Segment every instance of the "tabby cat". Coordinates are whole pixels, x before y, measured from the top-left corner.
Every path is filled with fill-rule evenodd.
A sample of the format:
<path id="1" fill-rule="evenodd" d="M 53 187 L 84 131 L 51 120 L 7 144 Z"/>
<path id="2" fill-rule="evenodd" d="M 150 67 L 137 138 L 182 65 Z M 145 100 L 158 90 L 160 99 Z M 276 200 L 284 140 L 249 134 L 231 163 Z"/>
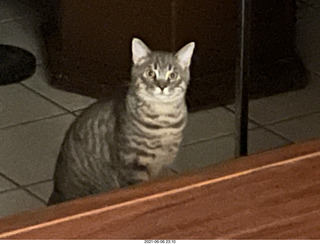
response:
<path id="1" fill-rule="evenodd" d="M 98 102 L 88 107 L 71 125 L 63 142 L 56 166 L 54 177 L 54 189 L 48 204 L 53 204 L 93 194 L 109 191 L 116 188 L 122 188 L 143 181 L 147 181 L 158 176 L 160 172 L 175 160 L 182 137 L 182 133 L 187 121 L 187 110 L 185 102 L 185 95 L 190 76 L 189 69 L 195 44 L 192 41 L 175 54 L 167 52 L 152 51 L 140 40 L 135 37 L 132 41 L 132 53 L 133 65 L 131 73 L 131 81 L 126 95 L 123 100 Z"/>

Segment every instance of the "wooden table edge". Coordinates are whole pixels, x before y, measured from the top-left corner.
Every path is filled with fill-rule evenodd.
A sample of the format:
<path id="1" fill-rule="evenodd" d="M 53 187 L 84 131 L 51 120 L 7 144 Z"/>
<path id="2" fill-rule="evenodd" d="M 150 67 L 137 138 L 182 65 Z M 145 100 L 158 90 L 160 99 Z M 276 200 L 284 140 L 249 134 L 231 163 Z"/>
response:
<path id="1" fill-rule="evenodd" d="M 15 238 L 16 235 L 47 226 L 54 225 L 77 218 L 81 218 L 90 215 L 112 210 L 152 198 L 160 198 L 165 195 L 179 192 L 203 185 L 212 184 L 223 181 L 231 180 L 235 178 L 265 169 L 273 167 L 278 167 L 306 159 L 320 156 L 320 139 L 316 139 L 310 141 L 294 144 L 273 150 L 249 156 L 239 158 L 183 174 L 178 177 L 174 177 L 164 178 L 125 189 L 117 190 L 113 192 L 83 198 L 53 206 L 10 216 L 0 219 L 0 239 Z"/>

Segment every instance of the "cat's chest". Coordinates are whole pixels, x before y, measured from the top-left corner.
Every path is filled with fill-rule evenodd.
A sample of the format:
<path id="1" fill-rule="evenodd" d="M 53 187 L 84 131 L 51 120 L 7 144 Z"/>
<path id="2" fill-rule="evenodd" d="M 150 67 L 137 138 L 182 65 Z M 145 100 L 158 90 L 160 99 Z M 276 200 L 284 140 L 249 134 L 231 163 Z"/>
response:
<path id="1" fill-rule="evenodd" d="M 121 126 L 123 131 L 122 136 L 126 138 L 126 146 L 135 148 L 139 147 L 143 148 L 144 147 L 157 151 L 168 153 L 172 152 L 172 147 L 176 147 L 180 142 L 182 138 L 182 133 L 186 124 L 187 116 L 186 108 L 184 103 L 180 103 L 178 107 L 176 103 L 170 104 L 156 104 L 145 104 L 135 109 L 127 110 L 124 121 Z"/>
<path id="2" fill-rule="evenodd" d="M 177 133 L 173 134 L 169 132 L 168 133 L 164 132 L 162 135 L 155 139 L 154 144 L 159 146 L 160 151 L 165 154 L 175 152 L 174 148 L 175 149 L 180 143 L 182 138 L 182 133 Z"/>

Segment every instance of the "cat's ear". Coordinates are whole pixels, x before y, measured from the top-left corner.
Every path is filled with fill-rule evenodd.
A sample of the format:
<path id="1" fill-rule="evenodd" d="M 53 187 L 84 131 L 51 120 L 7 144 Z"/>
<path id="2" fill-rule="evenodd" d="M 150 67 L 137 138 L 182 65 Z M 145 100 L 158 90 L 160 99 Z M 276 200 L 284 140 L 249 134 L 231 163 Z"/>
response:
<path id="1" fill-rule="evenodd" d="M 189 67 L 191 63 L 191 60 L 193 53 L 195 45 L 195 44 L 196 43 L 192 42 L 186 45 L 178 51 L 175 55 L 176 58 L 179 65 L 184 69 Z"/>
<path id="2" fill-rule="evenodd" d="M 150 49 L 139 39 L 137 38 L 133 38 L 132 43 L 132 55 L 133 63 L 138 65 L 142 63 L 143 63 L 144 59 L 151 53 Z"/>

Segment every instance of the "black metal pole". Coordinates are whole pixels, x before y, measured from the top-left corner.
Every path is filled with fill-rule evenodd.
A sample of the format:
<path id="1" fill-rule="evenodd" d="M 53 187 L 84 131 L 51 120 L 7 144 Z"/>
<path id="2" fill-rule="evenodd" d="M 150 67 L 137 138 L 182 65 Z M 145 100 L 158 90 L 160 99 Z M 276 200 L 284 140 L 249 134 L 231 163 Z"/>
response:
<path id="1" fill-rule="evenodd" d="M 251 0 L 240 0 L 239 13 L 239 55 L 237 61 L 236 75 L 235 90 L 235 134 L 235 157 L 247 155 L 248 151 L 248 96 L 248 82 L 250 75 L 250 54 L 249 50 L 250 46 L 250 20 L 251 4 Z"/>

